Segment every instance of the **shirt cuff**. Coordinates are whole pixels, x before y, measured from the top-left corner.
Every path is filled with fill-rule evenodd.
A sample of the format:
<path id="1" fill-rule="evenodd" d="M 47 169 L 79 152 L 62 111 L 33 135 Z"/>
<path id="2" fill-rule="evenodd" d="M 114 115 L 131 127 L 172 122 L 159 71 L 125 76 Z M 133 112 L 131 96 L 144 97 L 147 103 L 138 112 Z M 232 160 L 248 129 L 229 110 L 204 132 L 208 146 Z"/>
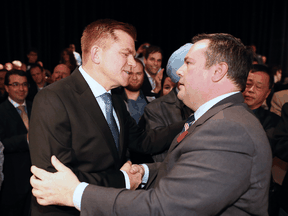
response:
<path id="1" fill-rule="evenodd" d="M 77 210 L 81 211 L 81 204 L 82 196 L 84 192 L 85 189 L 89 184 L 85 182 L 81 182 L 76 188 L 73 194 L 73 201 L 74 205 Z"/>
<path id="2" fill-rule="evenodd" d="M 148 182 L 149 174 L 149 169 L 147 165 L 145 164 L 141 164 L 144 168 L 145 172 L 144 175 L 142 179 L 142 184 L 146 184 Z"/>
<path id="3" fill-rule="evenodd" d="M 123 173 L 125 180 L 126 189 L 130 190 L 130 182 L 128 174 L 125 172 L 127 171 L 119 170 Z"/>

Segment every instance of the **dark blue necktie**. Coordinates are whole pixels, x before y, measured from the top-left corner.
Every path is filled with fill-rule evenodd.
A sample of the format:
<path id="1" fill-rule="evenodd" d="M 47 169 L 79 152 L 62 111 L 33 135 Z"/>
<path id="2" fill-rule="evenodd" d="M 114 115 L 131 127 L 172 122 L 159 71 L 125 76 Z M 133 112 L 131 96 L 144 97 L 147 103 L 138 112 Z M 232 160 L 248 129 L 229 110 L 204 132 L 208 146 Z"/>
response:
<path id="1" fill-rule="evenodd" d="M 105 93 L 101 95 L 101 98 L 105 101 L 105 105 L 106 119 L 113 136 L 117 149 L 118 149 L 119 145 L 119 131 L 117 126 L 116 123 L 115 119 L 113 115 L 113 110 L 111 94 L 107 93 Z"/>
<path id="2" fill-rule="evenodd" d="M 188 130 L 190 126 L 194 123 L 195 119 L 194 114 L 189 117 L 188 118 L 185 124 L 184 125 L 183 129 L 182 129 L 181 133 Z"/>

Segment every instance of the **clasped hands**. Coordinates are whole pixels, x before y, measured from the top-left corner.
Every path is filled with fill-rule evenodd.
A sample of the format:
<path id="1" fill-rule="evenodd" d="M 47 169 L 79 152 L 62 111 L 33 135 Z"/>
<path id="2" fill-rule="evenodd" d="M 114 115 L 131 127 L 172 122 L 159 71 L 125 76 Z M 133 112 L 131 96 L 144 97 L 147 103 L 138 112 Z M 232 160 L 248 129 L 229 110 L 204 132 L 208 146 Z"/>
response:
<path id="1" fill-rule="evenodd" d="M 73 199 L 73 195 L 76 188 L 80 183 L 76 175 L 67 167 L 63 164 L 54 156 L 51 157 L 51 162 L 54 168 L 58 171 L 54 173 L 48 172 L 35 166 L 31 166 L 32 177 L 30 178 L 30 182 L 33 188 L 32 191 L 33 195 L 36 197 L 37 201 L 40 205 L 60 205 L 74 207 Z M 120 168 L 128 174 L 130 182 L 130 189 L 134 190 L 141 184 L 143 175 L 145 171 L 142 165 L 132 165 L 131 161 L 128 161 Z"/>

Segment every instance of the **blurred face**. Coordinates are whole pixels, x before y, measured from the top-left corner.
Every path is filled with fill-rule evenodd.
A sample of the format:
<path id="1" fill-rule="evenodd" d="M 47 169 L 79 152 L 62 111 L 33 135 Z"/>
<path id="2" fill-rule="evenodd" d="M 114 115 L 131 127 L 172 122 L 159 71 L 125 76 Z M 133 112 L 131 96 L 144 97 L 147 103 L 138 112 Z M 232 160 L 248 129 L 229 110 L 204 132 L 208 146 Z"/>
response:
<path id="1" fill-rule="evenodd" d="M 31 63 L 36 63 L 38 56 L 39 55 L 35 52 L 31 51 L 27 56 L 28 58 L 28 62 Z"/>
<path id="2" fill-rule="evenodd" d="M 270 93 L 271 89 L 269 89 L 269 76 L 267 73 L 258 71 L 260 72 L 249 73 L 247 80 L 245 91 L 243 93 L 243 97 L 244 95 L 245 102 L 251 110 L 253 110 L 259 108 L 263 103 Z"/>
<path id="3" fill-rule="evenodd" d="M 5 89 L 4 84 L 5 77 L 6 73 L 6 71 L 0 71 L 0 90 L 4 90 Z"/>
<path id="4" fill-rule="evenodd" d="M 180 76 L 179 85 L 179 92 L 177 97 L 185 103 L 190 108 L 195 111 L 203 104 L 207 102 L 204 96 L 211 94 L 208 89 L 210 85 L 211 79 L 210 77 L 214 69 L 212 65 L 208 70 L 205 65 L 206 61 L 205 52 L 209 44 L 209 40 L 202 40 L 195 43 L 190 49 L 185 58 L 184 63 L 177 71 L 177 75 Z"/>
<path id="5" fill-rule="evenodd" d="M 70 44 L 69 47 L 73 53 L 75 50 L 75 45 L 74 44 Z"/>
<path id="6" fill-rule="evenodd" d="M 65 51 L 64 51 L 62 55 L 63 58 L 65 62 L 69 62 L 70 58 L 68 53 Z"/>
<path id="7" fill-rule="evenodd" d="M 11 71 L 13 68 L 13 67 L 12 63 L 8 63 L 10 62 L 6 63 L 5 63 L 4 67 L 7 71 Z"/>
<path id="8" fill-rule="evenodd" d="M 40 68 L 38 67 L 34 67 L 36 68 L 32 68 L 30 71 L 32 77 L 36 84 L 40 84 L 44 82 L 45 78 L 45 72 L 42 72 Z"/>
<path id="9" fill-rule="evenodd" d="M 134 56 L 136 52 L 133 38 L 125 32 L 121 30 L 115 30 L 115 34 L 116 34 L 119 40 L 115 41 L 111 38 L 106 39 L 106 44 L 107 44 L 106 48 L 100 48 L 97 55 L 99 56 L 100 62 L 99 67 L 99 71 L 106 77 L 105 82 L 103 85 L 107 91 L 113 88 L 120 86 L 127 86 L 129 77 L 128 73 L 132 70 L 132 68 L 136 66 L 136 63 L 134 59 Z"/>
<path id="10" fill-rule="evenodd" d="M 12 75 L 9 78 L 9 84 L 7 87 L 5 84 L 5 88 L 8 94 L 11 98 L 13 100 L 19 104 L 22 104 L 27 96 L 28 92 L 28 85 L 26 76 Z M 18 86 L 13 86 L 16 85 Z"/>
<path id="11" fill-rule="evenodd" d="M 163 85 L 163 96 L 168 94 L 176 85 L 174 82 L 172 82 L 170 77 L 166 77 Z"/>
<path id="12" fill-rule="evenodd" d="M 156 75 L 160 68 L 162 63 L 162 54 L 158 52 L 153 53 L 149 54 L 148 58 L 146 60 L 144 57 L 145 70 L 151 75 Z"/>
<path id="13" fill-rule="evenodd" d="M 129 77 L 128 81 L 129 83 L 127 87 L 124 87 L 127 89 L 131 91 L 139 91 L 144 81 L 144 73 L 142 64 L 138 62 L 136 62 L 136 67 L 133 67 L 131 72 L 129 72 Z"/>
<path id="14" fill-rule="evenodd" d="M 54 69 L 52 76 L 53 83 L 54 82 L 60 80 L 60 79 L 68 77 L 71 73 L 69 68 L 65 65 L 63 64 L 59 64 L 61 65 L 57 65 Z"/>

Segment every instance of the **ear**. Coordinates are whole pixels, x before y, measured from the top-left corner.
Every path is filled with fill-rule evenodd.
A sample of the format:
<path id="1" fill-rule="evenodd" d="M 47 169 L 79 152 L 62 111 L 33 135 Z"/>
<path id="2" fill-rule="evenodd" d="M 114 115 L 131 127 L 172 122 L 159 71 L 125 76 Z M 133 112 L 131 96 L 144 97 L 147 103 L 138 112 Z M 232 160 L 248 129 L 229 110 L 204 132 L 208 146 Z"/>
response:
<path id="1" fill-rule="evenodd" d="M 221 62 L 217 64 L 216 65 L 214 68 L 215 69 L 214 73 L 212 77 L 212 81 L 214 82 L 218 82 L 227 74 L 228 70 L 228 64 L 225 62 Z"/>
<path id="2" fill-rule="evenodd" d="M 96 63 L 94 64 L 99 64 L 101 59 L 101 55 L 100 54 L 102 50 L 100 47 L 95 45 L 95 46 L 92 47 L 90 53 L 91 54 L 91 58 L 92 62 Z"/>
<path id="3" fill-rule="evenodd" d="M 147 61 L 145 57 L 144 58 L 144 64 L 145 66 Z"/>

